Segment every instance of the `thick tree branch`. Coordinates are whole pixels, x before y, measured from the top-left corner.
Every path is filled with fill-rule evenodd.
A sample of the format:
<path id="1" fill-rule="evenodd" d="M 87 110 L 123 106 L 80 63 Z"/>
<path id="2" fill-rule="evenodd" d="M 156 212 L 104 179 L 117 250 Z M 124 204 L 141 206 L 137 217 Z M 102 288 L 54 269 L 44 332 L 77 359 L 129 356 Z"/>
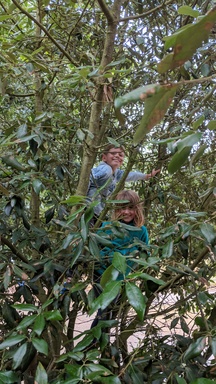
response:
<path id="1" fill-rule="evenodd" d="M 24 258 L 26 257 L 22 255 L 11 242 L 2 235 L 1 234 L 0 241 L 0 242 L 8 247 L 12 252 L 12 253 L 25 263 L 28 264 L 29 264 L 29 263 L 28 259 Z"/>
<path id="2" fill-rule="evenodd" d="M 98 3 L 102 11 L 106 17 L 109 23 L 112 23 L 114 20 L 113 16 L 109 9 L 106 5 L 104 1 L 102 0 L 98 0 Z"/>

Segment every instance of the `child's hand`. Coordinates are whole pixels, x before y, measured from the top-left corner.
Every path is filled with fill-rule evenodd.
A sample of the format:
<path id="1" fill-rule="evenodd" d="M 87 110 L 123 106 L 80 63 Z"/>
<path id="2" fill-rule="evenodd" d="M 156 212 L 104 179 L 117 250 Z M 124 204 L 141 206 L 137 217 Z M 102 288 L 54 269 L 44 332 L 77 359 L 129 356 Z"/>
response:
<path id="1" fill-rule="evenodd" d="M 159 173 L 160 173 L 161 170 L 160 169 L 156 169 L 158 170 L 153 169 L 150 174 L 146 174 L 146 180 L 148 180 L 153 177 L 157 175 Z"/>

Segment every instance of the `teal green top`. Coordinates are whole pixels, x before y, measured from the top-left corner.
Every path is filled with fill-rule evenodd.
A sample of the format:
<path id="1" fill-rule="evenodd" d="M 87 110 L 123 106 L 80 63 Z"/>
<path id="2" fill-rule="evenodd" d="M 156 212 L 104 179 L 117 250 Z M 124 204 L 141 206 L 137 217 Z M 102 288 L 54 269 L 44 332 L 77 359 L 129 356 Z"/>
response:
<path id="1" fill-rule="evenodd" d="M 108 266 L 111 265 L 113 259 L 113 255 L 116 251 L 123 255 L 127 256 L 127 266 L 125 276 L 127 276 L 133 269 L 135 265 L 134 261 L 130 260 L 130 256 L 134 258 L 135 251 L 140 251 L 142 248 L 142 243 L 148 245 L 148 232 L 146 226 L 135 227 L 133 221 L 128 225 L 118 222 L 104 222 L 101 227 L 97 232 L 98 235 L 104 237 L 112 243 L 110 247 L 107 246 L 100 251 L 101 260 L 100 265 L 96 266 L 95 270 L 98 275 L 102 275 Z M 118 280 L 125 278 L 122 275 L 119 275 Z"/>

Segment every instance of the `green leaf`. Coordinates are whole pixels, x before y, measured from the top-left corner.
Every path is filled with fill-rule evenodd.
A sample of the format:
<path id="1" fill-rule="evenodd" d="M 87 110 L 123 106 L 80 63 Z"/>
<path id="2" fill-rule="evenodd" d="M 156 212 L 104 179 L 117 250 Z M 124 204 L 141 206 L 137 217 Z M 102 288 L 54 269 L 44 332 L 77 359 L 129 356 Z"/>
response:
<path id="1" fill-rule="evenodd" d="M 176 171 L 180 169 L 183 164 L 188 160 L 188 157 L 190 153 L 191 149 L 191 147 L 184 147 L 181 151 L 177 151 L 172 158 L 172 159 L 168 165 L 168 172 L 171 174 L 175 173 Z"/>
<path id="2" fill-rule="evenodd" d="M 36 319 L 37 315 L 30 315 L 32 316 L 27 316 L 22 319 L 22 320 L 16 328 L 18 330 L 25 329 L 31 325 L 34 321 Z"/>
<path id="3" fill-rule="evenodd" d="M 86 199 L 84 198 L 86 197 L 74 195 L 69 198 L 69 199 L 61 201 L 62 204 L 75 205 L 79 203 L 85 202 Z"/>
<path id="4" fill-rule="evenodd" d="M 24 272 L 23 271 L 23 270 L 18 267 L 18 266 L 14 264 L 15 265 L 12 265 L 13 270 L 15 274 L 16 275 L 22 279 L 22 280 L 26 280 L 28 279 L 28 275 Z"/>
<path id="5" fill-rule="evenodd" d="M 210 341 L 212 352 L 213 356 L 216 357 L 216 337 L 212 337 Z"/>
<path id="6" fill-rule="evenodd" d="M 173 240 L 169 240 L 163 247 L 162 252 L 162 258 L 168 258 L 172 256 L 173 254 Z"/>
<path id="7" fill-rule="evenodd" d="M 125 274 L 127 266 L 126 257 L 124 256 L 119 252 L 114 252 L 113 257 L 112 264 L 117 270 L 123 274 Z"/>
<path id="8" fill-rule="evenodd" d="M 44 318 L 47 320 L 52 320 L 56 321 L 61 320 L 63 319 L 60 312 L 58 311 L 60 310 L 54 310 L 50 311 L 44 312 Z"/>
<path id="9" fill-rule="evenodd" d="M 3 276 L 4 276 L 3 281 L 3 283 L 5 291 L 7 291 L 8 288 L 11 281 L 12 276 L 11 275 L 11 270 L 9 266 L 7 266 L 6 270 Z"/>
<path id="10" fill-rule="evenodd" d="M 176 318 L 172 320 L 170 328 L 173 329 L 171 328 L 175 328 L 178 323 L 179 319 L 179 317 Z"/>
<path id="11" fill-rule="evenodd" d="M 32 338 L 32 343 L 35 348 L 39 353 L 44 353 L 42 354 L 48 355 L 48 345 L 46 341 L 44 339 Z"/>
<path id="12" fill-rule="evenodd" d="M 115 281 L 119 275 L 119 271 L 112 265 L 110 265 L 104 272 L 102 275 L 100 282 L 101 286 L 104 288 L 108 282 L 113 281 Z"/>
<path id="13" fill-rule="evenodd" d="M 33 331 L 39 336 L 40 336 L 44 329 L 46 323 L 43 315 L 41 314 L 39 314 L 36 318 L 35 322 L 34 323 Z"/>
<path id="14" fill-rule="evenodd" d="M 108 377 L 100 377 L 100 379 L 99 383 L 102 384 L 121 384 L 121 383 L 120 379 L 116 376 L 110 376 Z"/>
<path id="15" fill-rule="evenodd" d="M 113 146 L 117 148 L 121 147 L 121 144 L 119 143 L 114 139 L 110 137 L 107 137 L 108 142 L 113 145 Z"/>
<path id="16" fill-rule="evenodd" d="M 73 352 L 69 352 L 60 356 L 60 357 L 56 359 L 56 362 L 60 362 L 66 360 L 68 357 L 76 361 L 79 361 L 83 360 L 84 356 L 85 356 L 83 352 L 77 352 L 71 351 Z"/>
<path id="17" fill-rule="evenodd" d="M 41 191 L 43 191 L 45 188 L 42 182 L 38 179 L 34 179 L 32 183 L 33 188 L 36 194 L 39 195 Z"/>
<path id="18" fill-rule="evenodd" d="M 202 378 L 198 378 L 200 379 L 197 379 L 193 381 L 190 382 L 190 384 L 211 384 L 215 383 L 215 380 L 213 380 Z"/>
<path id="19" fill-rule="evenodd" d="M 189 328 L 187 323 L 181 315 L 180 320 L 181 327 L 183 331 L 184 332 L 188 334 L 189 334 Z"/>
<path id="20" fill-rule="evenodd" d="M 157 67 L 160 74 L 164 73 L 167 71 L 183 65 L 186 61 L 190 59 L 191 57 L 202 44 L 202 42 L 207 42 L 209 33 L 213 27 L 216 20 L 216 8 L 214 8 L 207 13 L 207 14 L 194 24 L 190 24 L 181 28 L 171 36 L 163 40 L 166 40 L 165 46 L 165 50 L 171 47 L 173 47 L 174 52 L 169 54 L 159 63 Z"/>
<path id="21" fill-rule="evenodd" d="M 208 243 L 213 245 L 216 239 L 216 231 L 212 225 L 208 223 L 203 223 L 202 225 L 201 223 L 200 229 L 201 231 Z"/>
<path id="22" fill-rule="evenodd" d="M 146 307 L 146 300 L 141 291 L 134 283 L 127 282 L 125 286 L 126 290 L 126 294 L 129 302 L 136 312 L 139 320 L 142 321 L 143 321 Z"/>
<path id="23" fill-rule="evenodd" d="M 200 355 L 204 349 L 206 344 L 206 338 L 204 337 L 200 337 L 194 342 L 190 344 L 188 348 L 184 354 L 184 359 L 185 361 L 191 359 Z"/>
<path id="24" fill-rule="evenodd" d="M 0 374 L 0 380 L 2 380 L 2 383 L 5 384 L 11 384 L 15 383 L 19 381 L 18 377 L 16 373 L 12 371 L 1 371 Z"/>
<path id="25" fill-rule="evenodd" d="M 37 312 L 38 312 L 38 308 L 35 306 L 31 304 L 16 304 L 12 305 L 12 307 L 18 310 L 24 311 Z"/>
<path id="26" fill-rule="evenodd" d="M 26 337 L 25 335 L 21 335 L 17 334 L 9 337 L 4 341 L 0 344 L 0 350 L 4 349 L 5 348 L 13 346 L 17 344 L 27 338 Z"/>
<path id="27" fill-rule="evenodd" d="M 94 338 L 93 334 L 88 334 L 74 347 L 73 352 L 73 353 L 82 351 L 84 349 L 88 346 L 90 345 Z"/>
<path id="28" fill-rule="evenodd" d="M 42 362 L 39 362 L 36 370 L 35 379 L 34 383 L 37 384 L 48 384 L 48 376 L 46 372 L 46 371 L 41 363 Z"/>
<path id="29" fill-rule="evenodd" d="M 141 273 L 137 272 L 139 273 L 134 273 L 127 276 L 130 278 L 136 277 L 144 280 L 150 280 L 159 285 L 163 285 L 166 283 L 163 280 L 159 279 L 156 278 L 148 274 L 144 273 Z"/>
<path id="30" fill-rule="evenodd" d="M 25 343 L 21 345 L 18 349 L 13 356 L 13 369 L 17 369 L 21 364 L 24 356 L 25 356 L 27 349 L 27 343 Z"/>
<path id="31" fill-rule="evenodd" d="M 179 14 L 186 15 L 196 18 L 200 15 L 200 12 L 197 10 L 192 9 L 190 6 L 184 5 L 186 6 L 183 6 L 179 7 L 178 12 Z"/>
<path id="32" fill-rule="evenodd" d="M 202 144 L 196 152 L 195 152 L 190 161 L 190 171 L 192 167 L 192 166 L 196 161 L 200 159 L 201 155 L 202 156 L 205 151 L 207 147 L 206 143 L 205 145 L 204 143 L 203 146 Z"/>
<path id="33" fill-rule="evenodd" d="M 202 135 L 202 133 L 194 133 L 192 134 L 187 136 L 181 140 L 177 142 L 177 147 L 179 152 L 180 151 L 184 148 L 187 147 L 191 147 L 195 144 L 201 139 Z"/>
<path id="34" fill-rule="evenodd" d="M 108 307 L 109 304 L 115 299 L 119 292 L 121 287 L 121 281 L 112 281 L 107 284 L 106 285 L 103 291 L 99 297 L 93 301 L 91 309 L 89 313 L 90 315 L 94 313 L 97 309 L 101 308 L 102 310 Z"/>
<path id="35" fill-rule="evenodd" d="M 85 242 L 87 238 L 88 232 L 87 226 L 86 224 L 84 215 L 81 216 L 80 225 L 80 233 L 83 240 L 83 242 Z"/>
<path id="36" fill-rule="evenodd" d="M 121 107 L 122 107 L 128 104 L 128 103 L 135 102 L 143 100 L 148 97 L 151 97 L 159 88 L 160 90 L 160 85 L 158 84 L 148 84 L 150 85 L 143 86 L 136 89 L 128 93 L 123 96 L 118 97 L 114 102 L 114 105 L 117 111 L 119 111 Z"/>
<path id="37" fill-rule="evenodd" d="M 177 384 L 187 384 L 187 383 L 184 378 L 180 377 L 179 377 L 176 373 L 175 378 L 177 382 Z"/>
<path id="38" fill-rule="evenodd" d="M 2 159 L 3 162 L 7 165 L 19 171 L 25 171 L 25 167 L 20 163 L 19 162 L 14 156 L 3 156 Z"/>
<path id="39" fill-rule="evenodd" d="M 138 128 L 134 136 L 133 142 L 136 144 L 140 143 L 145 137 L 148 132 L 157 124 L 161 121 L 165 114 L 168 108 L 172 101 L 178 87 L 178 86 L 172 84 L 160 86 L 159 90 L 149 98 L 146 99 L 145 106 L 144 116 L 142 118 Z"/>
<path id="40" fill-rule="evenodd" d="M 213 120 L 209 122 L 207 128 L 210 130 L 215 130 L 216 128 L 216 120 Z"/>

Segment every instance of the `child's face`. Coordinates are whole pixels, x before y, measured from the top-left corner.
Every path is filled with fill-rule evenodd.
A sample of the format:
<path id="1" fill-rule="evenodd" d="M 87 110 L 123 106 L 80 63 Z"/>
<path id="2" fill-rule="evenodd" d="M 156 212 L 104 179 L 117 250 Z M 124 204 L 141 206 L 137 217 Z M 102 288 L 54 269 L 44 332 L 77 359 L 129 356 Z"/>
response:
<path id="1" fill-rule="evenodd" d="M 126 223 L 129 223 L 135 219 L 136 208 L 132 206 L 124 206 L 126 207 L 122 207 L 119 211 L 120 216 L 121 220 L 122 220 Z"/>
<path id="2" fill-rule="evenodd" d="M 104 154 L 103 153 L 102 160 L 112 167 L 113 171 L 114 170 L 118 168 L 122 165 L 124 158 L 124 153 L 121 148 L 111 148 L 108 153 Z"/>

